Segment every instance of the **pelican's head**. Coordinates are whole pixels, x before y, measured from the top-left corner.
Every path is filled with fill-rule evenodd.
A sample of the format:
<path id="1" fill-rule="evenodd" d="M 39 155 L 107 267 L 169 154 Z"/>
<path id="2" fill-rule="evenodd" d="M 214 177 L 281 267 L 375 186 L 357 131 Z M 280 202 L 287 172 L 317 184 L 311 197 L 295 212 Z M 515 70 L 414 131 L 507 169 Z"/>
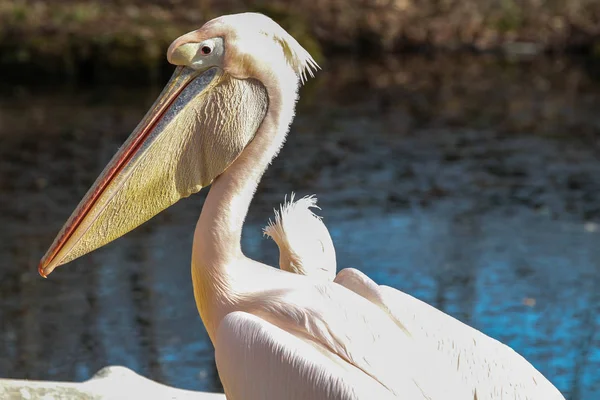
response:
<path id="1" fill-rule="evenodd" d="M 272 96 L 278 96 L 277 88 L 285 84 L 294 91 L 316 65 L 308 53 L 290 35 L 271 19 L 259 14 L 247 13 L 220 17 L 208 22 L 201 28 L 176 39 L 167 51 L 168 60 L 177 67 L 172 77 L 154 104 L 90 189 L 66 223 L 41 261 L 39 267 L 40 274 L 46 276 L 59 266 L 98 248 L 123 235 L 181 199 L 207 186 L 230 166 L 253 138 L 267 113 Z"/>
<path id="2" fill-rule="evenodd" d="M 169 48 L 167 54 L 168 61 L 175 65 L 180 65 L 202 70 L 215 66 L 237 79 L 255 78 L 265 83 L 272 77 L 281 78 L 290 73 L 291 83 L 296 83 L 298 78 L 304 83 L 308 75 L 313 76 L 313 72 L 318 66 L 308 52 L 290 35 L 270 18 L 258 13 L 244 13 L 224 16 L 209 21 L 201 28 L 184 35 L 174 41 Z"/>
<path id="3" fill-rule="evenodd" d="M 312 208 L 318 208 L 315 196 L 308 196 L 294 202 L 294 194 L 292 194 L 289 202 L 285 201 L 279 211 L 275 210 L 275 221 L 270 221 L 264 229 L 264 233 L 275 241 L 280 251 L 280 259 L 279 264 L 281 269 L 298 274 L 312 276 L 326 280 L 334 281 L 336 273 L 336 258 L 335 249 L 330 235 L 321 218 L 313 213 Z"/>

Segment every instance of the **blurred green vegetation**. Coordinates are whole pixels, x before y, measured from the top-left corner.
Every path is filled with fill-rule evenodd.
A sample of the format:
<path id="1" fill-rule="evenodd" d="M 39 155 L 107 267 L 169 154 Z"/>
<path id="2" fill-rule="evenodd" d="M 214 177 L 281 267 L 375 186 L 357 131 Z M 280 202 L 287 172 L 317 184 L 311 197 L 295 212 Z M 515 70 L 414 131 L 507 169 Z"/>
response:
<path id="1" fill-rule="evenodd" d="M 202 25 L 206 20 L 222 14 L 245 11 L 259 11 L 274 18 L 302 43 L 319 61 L 324 54 L 344 52 L 370 56 L 385 53 L 419 49 L 454 51 L 466 50 L 526 53 L 575 51 L 598 57 L 600 45 L 600 1 L 594 0 L 269 0 L 1 0 L 0 5 L 0 66 L 3 70 L 32 71 L 73 76 L 84 74 L 100 75 L 117 70 L 128 70 L 146 78 L 157 78 L 164 66 L 164 53 L 170 42 L 178 36 Z"/>

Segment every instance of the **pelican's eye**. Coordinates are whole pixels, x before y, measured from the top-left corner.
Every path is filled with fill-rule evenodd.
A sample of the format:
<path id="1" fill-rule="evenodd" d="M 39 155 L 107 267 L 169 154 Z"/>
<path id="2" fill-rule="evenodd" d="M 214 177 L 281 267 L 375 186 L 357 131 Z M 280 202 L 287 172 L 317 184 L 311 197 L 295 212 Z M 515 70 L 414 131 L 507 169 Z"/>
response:
<path id="1" fill-rule="evenodd" d="M 207 45 L 203 45 L 200 50 L 203 55 L 208 55 L 212 52 L 212 48 L 211 47 Z"/>

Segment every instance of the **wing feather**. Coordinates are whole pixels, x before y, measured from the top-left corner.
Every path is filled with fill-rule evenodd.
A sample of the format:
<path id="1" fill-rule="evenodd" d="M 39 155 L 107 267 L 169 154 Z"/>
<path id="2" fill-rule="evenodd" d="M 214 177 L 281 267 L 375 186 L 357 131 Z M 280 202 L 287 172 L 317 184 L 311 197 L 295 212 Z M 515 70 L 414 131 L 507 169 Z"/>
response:
<path id="1" fill-rule="evenodd" d="M 252 314 L 239 311 L 228 314 L 222 321 L 217 331 L 215 349 L 217 367 L 228 399 L 232 400 L 241 399 L 249 400 L 260 399 L 317 400 L 390 399 L 395 398 L 385 388 L 356 368 L 310 342 L 301 339 Z"/>
<path id="2" fill-rule="evenodd" d="M 429 305 L 409 295 L 391 287 L 378 285 L 359 270 L 343 269 L 336 278 L 335 282 L 346 287 L 384 309 L 398 326 L 403 326 L 419 345 L 436 351 L 443 362 L 457 370 L 463 386 L 469 388 L 477 400 L 490 399 L 515 399 L 564 400 L 562 394 L 538 371 L 526 360 L 511 348 Z"/>
<path id="3" fill-rule="evenodd" d="M 447 364 L 433 348 L 423 346 L 396 326 L 390 318 L 373 303 L 335 283 L 331 282 L 315 285 L 313 281 L 306 281 L 310 284 L 302 288 L 296 281 L 295 289 L 261 293 L 260 298 L 246 303 L 246 311 L 299 338 L 316 344 L 333 357 L 339 359 L 361 371 L 364 377 L 368 377 L 384 386 L 394 398 L 445 400 L 451 392 L 453 399 L 472 399 L 472 393 L 466 386 L 461 384 L 455 367 Z"/>

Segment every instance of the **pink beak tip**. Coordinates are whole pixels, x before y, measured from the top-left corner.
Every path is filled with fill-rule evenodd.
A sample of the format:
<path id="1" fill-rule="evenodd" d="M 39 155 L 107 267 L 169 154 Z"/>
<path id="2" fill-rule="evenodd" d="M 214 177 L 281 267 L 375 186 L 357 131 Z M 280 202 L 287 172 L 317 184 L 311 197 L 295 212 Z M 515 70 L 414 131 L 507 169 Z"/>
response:
<path id="1" fill-rule="evenodd" d="M 48 275 L 45 271 L 45 269 L 44 265 L 43 260 L 39 262 L 38 269 L 38 273 L 39 273 L 41 277 L 46 278 L 48 277 Z"/>

